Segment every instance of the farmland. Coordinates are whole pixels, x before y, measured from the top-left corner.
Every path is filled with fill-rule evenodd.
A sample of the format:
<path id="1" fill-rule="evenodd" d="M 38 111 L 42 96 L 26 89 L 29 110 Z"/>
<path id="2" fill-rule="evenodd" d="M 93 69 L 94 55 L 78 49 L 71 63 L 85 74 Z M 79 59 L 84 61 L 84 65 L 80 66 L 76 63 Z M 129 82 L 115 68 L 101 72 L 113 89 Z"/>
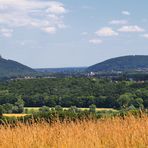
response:
<path id="1" fill-rule="evenodd" d="M 96 148 L 100 147 L 103 148 L 107 147 L 126 148 L 126 147 L 133 148 L 144 148 L 148 146 L 148 140 L 147 142 L 148 132 L 148 118 L 145 114 L 140 117 L 136 118 L 132 116 L 128 116 L 124 118 L 119 117 L 103 119 L 96 121 L 91 120 L 87 121 L 67 122 L 66 121 L 62 123 L 57 121 L 51 125 L 43 121 L 42 123 L 37 123 L 30 125 L 25 124 L 21 123 L 16 126 L 17 127 L 11 128 L 9 125 L 1 126 L 0 131 L 0 148 L 11 148 L 15 147 L 22 148 L 44 148 L 48 147 L 55 148 L 84 148 L 82 147 L 89 148 Z"/>
<path id="2" fill-rule="evenodd" d="M 122 1 L 108 0 L 83 0 L 0 0 L 0 148 L 148 148 L 148 47 L 148 1 L 134 1 L 126 0 Z"/>
<path id="3" fill-rule="evenodd" d="M 24 114 L 27 109 L 28 111 L 29 112 L 38 112 L 40 108 L 41 107 L 24 107 Z M 118 111 L 112 108 L 96 108 L 96 111 Z M 84 110 L 89 110 L 89 108 L 77 108 L 83 111 Z M 66 110 L 70 109 L 67 107 L 62 108 L 65 110 Z M 50 107 L 50 109 L 51 109 L 51 108 Z"/>
<path id="4" fill-rule="evenodd" d="M 32 115 L 36 113 L 39 113 L 42 108 L 40 107 L 25 107 L 23 113 L 11 113 L 3 114 L 4 117 L 17 117 L 15 118 L 23 117 L 28 115 Z M 119 111 L 111 108 L 96 108 L 95 111 L 98 112 L 105 112 L 109 111 L 113 112 L 117 112 Z M 76 108 L 79 110 L 83 112 L 84 111 L 88 111 L 91 109 L 87 108 Z M 65 108 L 67 107 L 61 109 L 64 111 L 65 109 L 65 111 L 69 111 L 71 109 L 69 108 Z M 49 110 L 52 110 L 52 108 L 49 108 Z"/>

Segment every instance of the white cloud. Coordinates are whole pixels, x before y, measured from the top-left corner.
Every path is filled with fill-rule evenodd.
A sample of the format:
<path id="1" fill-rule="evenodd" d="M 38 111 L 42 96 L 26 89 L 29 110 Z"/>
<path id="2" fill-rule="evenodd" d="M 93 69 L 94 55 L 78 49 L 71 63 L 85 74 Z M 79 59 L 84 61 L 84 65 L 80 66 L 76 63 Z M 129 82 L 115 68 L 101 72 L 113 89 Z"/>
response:
<path id="1" fill-rule="evenodd" d="M 55 33 L 56 32 L 56 28 L 54 27 L 45 27 L 47 28 L 42 28 L 42 30 L 48 33 Z"/>
<path id="2" fill-rule="evenodd" d="M 128 21 L 126 20 L 113 20 L 109 22 L 109 24 L 116 25 L 124 25 L 128 24 Z"/>
<path id="3" fill-rule="evenodd" d="M 99 39 L 95 38 L 94 39 L 90 39 L 89 42 L 89 43 L 97 45 L 102 43 L 103 41 Z"/>
<path id="4" fill-rule="evenodd" d="M 148 38 L 148 34 L 143 34 L 142 37 L 146 38 L 147 40 Z"/>
<path id="5" fill-rule="evenodd" d="M 13 32 L 13 30 L 12 29 L 2 28 L 0 30 L 0 34 L 1 34 L 6 37 L 11 37 Z"/>
<path id="6" fill-rule="evenodd" d="M 109 37 L 110 36 L 118 36 L 118 33 L 113 30 L 111 30 L 113 29 L 109 27 L 106 27 L 102 28 L 100 30 L 96 31 L 96 34 L 99 36 Z"/>
<path id="7" fill-rule="evenodd" d="M 132 26 L 124 26 L 118 29 L 119 32 L 144 32 L 144 29 L 136 25 Z"/>
<path id="8" fill-rule="evenodd" d="M 124 15 L 128 15 L 129 17 L 130 13 L 129 11 L 122 11 L 123 16 Z"/>
<path id="9" fill-rule="evenodd" d="M 66 11 L 63 5 L 62 4 L 58 5 L 53 4 L 45 11 L 57 14 L 65 13 Z"/>
<path id="10" fill-rule="evenodd" d="M 65 28 L 66 26 L 63 21 L 63 14 L 65 14 L 67 12 L 63 4 L 59 2 L 55 1 L 51 1 L 35 0 L 0 0 L 0 27 L 5 26 L 5 28 L 14 29 L 18 27 L 30 27 L 37 28 L 44 31 L 45 30 L 47 30 L 52 33 L 57 29 Z M 55 28 L 55 30 L 53 29 L 50 30 L 49 28 Z M 47 29 L 42 29 L 45 28 Z"/>

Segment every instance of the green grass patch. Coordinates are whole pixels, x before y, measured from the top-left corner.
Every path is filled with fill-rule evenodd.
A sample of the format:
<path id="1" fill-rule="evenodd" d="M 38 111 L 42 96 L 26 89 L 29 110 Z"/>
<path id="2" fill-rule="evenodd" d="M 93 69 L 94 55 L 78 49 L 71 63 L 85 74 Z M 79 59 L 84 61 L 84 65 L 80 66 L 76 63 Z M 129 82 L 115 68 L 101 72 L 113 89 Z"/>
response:
<path id="1" fill-rule="evenodd" d="M 41 107 L 25 107 L 24 109 L 24 113 L 26 113 L 30 114 L 36 112 L 38 112 L 40 108 Z M 96 108 L 96 111 L 113 111 L 115 112 L 118 111 L 112 108 Z M 77 108 L 83 111 L 85 110 L 89 110 L 89 108 Z M 64 110 L 68 110 L 70 108 L 66 107 L 63 107 Z"/>

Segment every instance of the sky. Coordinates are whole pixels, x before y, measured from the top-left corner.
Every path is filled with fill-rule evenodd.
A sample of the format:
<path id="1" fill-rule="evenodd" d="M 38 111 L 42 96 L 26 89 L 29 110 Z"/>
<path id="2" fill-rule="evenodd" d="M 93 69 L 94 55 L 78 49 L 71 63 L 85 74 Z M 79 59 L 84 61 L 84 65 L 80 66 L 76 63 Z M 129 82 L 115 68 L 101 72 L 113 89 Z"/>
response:
<path id="1" fill-rule="evenodd" d="M 47 68 L 70 67 L 89 66 L 100 62 L 110 58 L 127 55 L 148 55 L 148 0 L 61 0 L 57 1 L 45 0 L 0 0 L 0 53 L 3 58 L 14 60 L 33 68 Z"/>

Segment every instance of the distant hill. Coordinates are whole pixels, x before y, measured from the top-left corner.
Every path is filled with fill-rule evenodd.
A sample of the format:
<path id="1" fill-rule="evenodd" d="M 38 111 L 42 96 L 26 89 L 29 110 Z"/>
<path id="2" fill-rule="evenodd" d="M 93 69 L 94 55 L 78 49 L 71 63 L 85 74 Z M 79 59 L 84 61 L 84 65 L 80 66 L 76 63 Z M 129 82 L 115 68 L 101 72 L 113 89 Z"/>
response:
<path id="1" fill-rule="evenodd" d="M 16 77 L 20 76 L 24 76 L 34 74 L 35 72 L 34 70 L 26 66 L 15 61 L 9 60 L 3 59 L 5 58 L 0 57 L 0 78 Z"/>
<path id="2" fill-rule="evenodd" d="M 66 68 L 44 68 L 34 69 L 38 72 L 49 73 L 73 73 L 78 72 L 82 72 L 88 67 L 68 67 Z"/>
<path id="3" fill-rule="evenodd" d="M 137 55 L 135 56 L 126 56 L 114 58 L 110 59 L 100 63 L 94 65 L 87 68 L 87 71 L 97 72 L 98 71 L 122 71 L 139 70 L 148 70 L 148 56 L 146 55 Z"/>

